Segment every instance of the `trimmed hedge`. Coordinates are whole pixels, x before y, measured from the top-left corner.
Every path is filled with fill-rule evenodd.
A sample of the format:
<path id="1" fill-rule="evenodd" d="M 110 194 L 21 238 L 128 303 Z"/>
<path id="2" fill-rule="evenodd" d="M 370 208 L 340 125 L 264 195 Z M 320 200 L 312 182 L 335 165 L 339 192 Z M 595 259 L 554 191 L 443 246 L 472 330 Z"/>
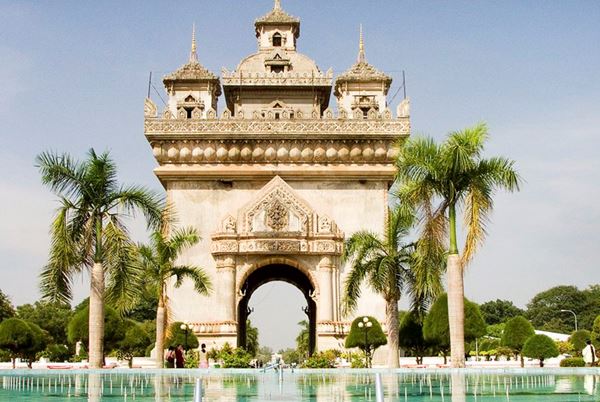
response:
<path id="1" fill-rule="evenodd" d="M 582 357 L 572 357 L 570 358 L 566 358 L 560 361 L 560 367 L 585 367 L 585 363 Z"/>

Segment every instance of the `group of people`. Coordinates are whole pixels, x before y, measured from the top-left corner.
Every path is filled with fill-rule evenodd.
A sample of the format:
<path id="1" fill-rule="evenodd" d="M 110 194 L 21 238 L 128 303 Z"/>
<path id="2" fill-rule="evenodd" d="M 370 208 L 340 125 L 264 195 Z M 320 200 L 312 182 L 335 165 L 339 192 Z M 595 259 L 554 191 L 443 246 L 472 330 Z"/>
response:
<path id="1" fill-rule="evenodd" d="M 185 368 L 185 351 L 184 346 L 180 344 L 175 347 L 170 345 L 165 356 L 166 364 L 166 368 Z M 206 349 L 206 344 L 202 343 L 198 352 L 199 354 L 199 359 L 198 368 L 208 368 L 208 353 Z"/>

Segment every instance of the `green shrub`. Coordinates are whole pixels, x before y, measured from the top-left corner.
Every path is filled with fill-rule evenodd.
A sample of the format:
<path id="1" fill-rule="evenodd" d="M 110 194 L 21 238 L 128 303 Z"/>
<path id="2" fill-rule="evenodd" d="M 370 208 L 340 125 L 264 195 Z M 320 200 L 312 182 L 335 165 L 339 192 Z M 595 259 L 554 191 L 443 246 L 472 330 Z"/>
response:
<path id="1" fill-rule="evenodd" d="M 586 345 L 586 341 L 592 338 L 591 332 L 584 329 L 583 330 L 579 330 L 572 333 L 573 334 L 569 337 L 569 341 L 573 346 L 574 350 L 577 356 L 581 356 L 583 350 Z"/>
<path id="2" fill-rule="evenodd" d="M 541 368 L 544 364 L 544 359 L 558 356 L 559 354 L 558 348 L 555 343 L 552 339 L 545 335 L 533 335 L 526 341 L 523 347 L 522 354 L 527 357 L 539 359 Z"/>
<path id="3" fill-rule="evenodd" d="M 68 361 L 72 355 L 71 351 L 64 345 L 55 344 L 51 344 L 46 347 L 46 349 L 39 354 L 39 357 L 43 357 L 47 359 L 51 362 L 61 362 Z"/>
<path id="4" fill-rule="evenodd" d="M 366 368 L 365 360 L 363 356 L 357 353 L 353 353 L 350 357 L 351 357 L 351 368 Z"/>
<path id="5" fill-rule="evenodd" d="M 521 367 L 524 367 L 524 360 L 521 351 L 527 339 L 535 334 L 533 326 L 527 319 L 522 316 L 517 316 L 512 318 L 506 323 L 501 340 L 501 345 L 512 349 L 517 354 L 521 354 Z"/>
<path id="6" fill-rule="evenodd" d="M 572 357 L 570 358 L 566 358 L 560 361 L 560 367 L 585 367 L 585 363 L 582 357 Z"/>
<path id="7" fill-rule="evenodd" d="M 310 357 L 304 361 L 302 367 L 307 368 L 335 368 L 335 360 L 331 360 L 331 355 L 328 355 L 323 352 L 319 352 Z"/>
<path id="8" fill-rule="evenodd" d="M 248 368 L 252 359 L 252 355 L 246 351 L 242 348 L 235 348 L 231 353 L 221 354 L 220 356 L 223 362 L 223 368 Z"/>
<path id="9" fill-rule="evenodd" d="M 187 368 L 198 368 L 199 366 L 199 352 L 196 350 L 188 350 L 185 355 L 184 367 Z"/>

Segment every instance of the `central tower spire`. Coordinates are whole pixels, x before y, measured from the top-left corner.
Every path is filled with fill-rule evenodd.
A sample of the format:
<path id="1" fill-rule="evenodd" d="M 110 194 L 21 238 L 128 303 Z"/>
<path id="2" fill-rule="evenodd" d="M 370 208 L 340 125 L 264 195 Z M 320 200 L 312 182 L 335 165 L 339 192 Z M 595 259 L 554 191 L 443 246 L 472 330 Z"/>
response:
<path id="1" fill-rule="evenodd" d="M 360 63 L 366 62 L 365 51 L 364 46 L 363 29 L 362 24 L 360 24 L 359 33 L 359 51 L 357 60 L 359 64 Z"/>
<path id="2" fill-rule="evenodd" d="M 273 10 L 281 10 L 281 0 L 274 0 L 274 6 Z"/>
<path id="3" fill-rule="evenodd" d="M 196 41 L 195 32 L 195 22 L 193 25 L 192 35 L 191 48 L 189 62 L 198 62 L 197 51 Z"/>

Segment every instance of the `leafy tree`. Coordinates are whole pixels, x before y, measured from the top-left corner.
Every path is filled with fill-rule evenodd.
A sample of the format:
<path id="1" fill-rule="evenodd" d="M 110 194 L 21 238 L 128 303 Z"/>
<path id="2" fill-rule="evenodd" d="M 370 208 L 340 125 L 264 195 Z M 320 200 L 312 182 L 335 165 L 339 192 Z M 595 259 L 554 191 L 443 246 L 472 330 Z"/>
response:
<path id="1" fill-rule="evenodd" d="M 486 331 L 487 331 L 487 335 L 494 338 L 502 338 L 506 324 L 505 323 L 502 323 L 498 324 L 488 325 Z"/>
<path id="2" fill-rule="evenodd" d="M 123 359 L 128 361 L 128 365 L 131 369 L 133 362 L 133 356 L 144 356 L 146 348 L 150 345 L 150 339 L 147 333 L 145 332 L 143 327 L 134 321 L 130 320 L 125 320 L 124 325 L 125 329 L 124 336 L 117 344 L 118 350 L 118 356 Z"/>
<path id="3" fill-rule="evenodd" d="M 130 308 L 125 311 L 125 317 L 138 322 L 151 321 L 155 321 L 157 314 L 157 310 L 156 293 L 154 289 L 150 289 L 144 285 L 140 291 L 139 295 L 137 299 Z M 153 338 L 155 338 L 154 334 Z"/>
<path id="4" fill-rule="evenodd" d="M 524 315 L 524 311 L 514 305 L 511 301 L 497 299 L 494 301 L 489 301 L 480 305 L 480 310 L 487 324 L 491 325 L 503 323 L 509 319 L 517 316 Z"/>
<path id="5" fill-rule="evenodd" d="M 15 313 L 14 308 L 7 295 L 5 295 L 0 289 L 0 322 L 8 318 L 14 317 Z"/>
<path id="6" fill-rule="evenodd" d="M 163 367 L 163 357 L 165 330 L 169 309 L 169 299 L 167 295 L 167 286 L 171 278 L 175 278 L 174 287 L 179 288 L 185 279 L 191 280 L 197 293 L 203 295 L 207 295 L 212 287 L 210 279 L 202 269 L 193 265 L 176 265 L 175 262 L 183 251 L 198 243 L 200 237 L 195 229 L 189 228 L 179 228 L 173 231 L 170 236 L 166 237 L 161 229 L 156 231 L 151 235 L 151 244 L 138 247 L 142 259 L 144 288 L 154 293 L 154 300 L 157 304 L 156 315 L 156 347 L 157 355 L 156 364 L 157 368 Z M 171 211 L 165 210 L 163 214 L 163 230 L 171 224 L 168 217 Z"/>
<path id="7" fill-rule="evenodd" d="M 591 339 L 596 349 L 600 348 L 600 315 L 598 315 L 595 319 L 592 326 Z"/>
<path id="8" fill-rule="evenodd" d="M 582 356 L 582 351 L 586 345 L 586 341 L 592 339 L 592 335 L 590 331 L 586 330 L 579 330 L 573 332 L 569 338 L 569 341 L 572 345 L 575 352 L 577 356 Z"/>
<path id="9" fill-rule="evenodd" d="M 424 321 L 423 330 L 424 339 L 438 347 L 444 357 L 444 363 L 446 363 L 446 356 L 450 346 L 450 332 L 448 314 L 448 296 L 444 293 L 435 301 L 426 317 Z M 463 302 L 464 308 L 464 338 L 469 342 L 486 334 L 486 328 L 485 323 L 477 305 L 465 298 Z"/>
<path id="10" fill-rule="evenodd" d="M 523 347 L 522 354 L 528 357 L 539 359 L 540 363 L 540 367 L 544 367 L 544 360 L 547 358 L 555 357 L 559 355 L 558 349 L 555 343 L 552 339 L 545 335 L 532 335 L 525 343 Z"/>
<path id="11" fill-rule="evenodd" d="M 353 312 L 361 295 L 362 285 L 366 282 L 374 291 L 382 296 L 386 303 L 386 322 L 388 330 L 389 344 L 388 367 L 399 367 L 398 342 L 398 303 L 404 290 L 412 294 L 412 302 L 414 309 L 423 306 L 441 292 L 441 272 L 443 268 L 443 257 L 441 252 L 436 255 L 423 240 L 420 244 L 407 243 L 406 239 L 415 222 L 415 216 L 409 208 L 399 206 L 389 212 L 385 231 L 383 236 L 365 231 L 356 232 L 347 239 L 343 259 L 351 262 L 351 268 L 345 283 L 343 306 L 346 315 Z"/>
<path id="12" fill-rule="evenodd" d="M 107 306 L 105 309 L 104 320 L 105 335 L 103 339 L 104 344 L 102 350 L 107 353 L 112 351 L 118 349 L 119 343 L 125 336 L 126 327 L 124 321 L 113 308 Z M 90 310 L 88 306 L 81 309 L 72 316 L 67 328 L 67 335 L 70 343 L 74 344 L 78 341 L 82 341 L 84 345 L 89 343 L 89 326 L 88 326 Z"/>
<path id="13" fill-rule="evenodd" d="M 72 355 L 72 354 L 68 347 L 62 344 L 49 344 L 46 348 L 41 354 L 41 356 L 47 358 L 51 362 L 63 362 L 68 360 Z"/>
<path id="14" fill-rule="evenodd" d="M 258 342 L 259 335 L 258 328 L 252 326 L 250 320 L 247 320 L 246 335 L 246 349 L 249 354 L 253 357 L 255 357 L 258 351 L 259 345 L 259 340 Z"/>
<path id="15" fill-rule="evenodd" d="M 520 359 L 521 367 L 524 367 L 524 358 L 521 352 L 524 345 L 528 338 L 535 334 L 534 328 L 528 320 L 522 316 L 517 316 L 507 321 L 501 342 L 502 345 L 510 348 L 517 354 L 521 354 Z"/>
<path id="16" fill-rule="evenodd" d="M 382 330 L 380 323 L 373 316 L 362 316 L 355 319 L 352 323 L 349 333 L 346 338 L 345 343 L 345 348 L 352 348 L 357 347 L 364 351 L 367 358 L 367 366 L 370 366 L 368 356 L 373 353 L 380 346 L 387 344 L 387 340 L 385 335 Z M 373 324 L 370 327 L 364 324 L 368 321 Z M 358 324 L 363 323 L 362 327 Z"/>
<path id="17" fill-rule="evenodd" d="M 199 344 L 198 339 L 194 334 L 192 330 L 187 330 L 187 338 L 186 335 L 186 331 L 180 328 L 183 322 L 175 322 L 170 325 L 168 333 L 169 334 L 165 340 L 165 346 L 171 346 L 175 347 L 180 344 L 185 346 L 187 340 L 187 346 L 188 350 L 198 348 Z"/>
<path id="18" fill-rule="evenodd" d="M 99 368 L 103 364 L 104 308 L 105 297 L 116 305 L 123 309 L 131 303 L 131 297 L 140 282 L 140 274 L 136 267 L 137 250 L 126 229 L 123 219 L 139 209 L 145 216 L 149 226 L 159 226 L 161 216 L 161 203 L 158 197 L 140 186 L 122 186 L 118 184 L 116 166 L 107 153 L 97 154 L 92 148 L 83 162 L 76 161 L 67 154 L 42 153 L 35 159 L 42 176 L 42 181 L 59 197 L 60 205 L 51 227 L 51 244 L 48 263 L 41 271 L 41 290 L 43 298 L 53 301 L 69 302 L 72 296 L 73 278 L 85 269 L 90 274 L 89 359 L 91 368 Z"/>
<path id="19" fill-rule="evenodd" d="M 303 320 L 297 323 L 301 328 L 300 332 L 296 338 L 297 349 L 300 354 L 304 357 L 309 357 L 309 344 L 310 334 L 309 323 L 307 320 Z"/>
<path id="20" fill-rule="evenodd" d="M 419 314 L 415 312 L 406 312 L 400 320 L 399 333 L 399 346 L 409 351 L 412 355 L 416 357 L 417 364 L 422 364 L 423 358 L 430 347 L 430 343 L 425 340 L 423 336 L 423 321 Z"/>
<path id="21" fill-rule="evenodd" d="M 527 311 L 526 315 L 535 328 L 543 328 L 548 331 L 566 333 L 570 333 L 574 327 L 574 318 L 572 314 L 568 312 L 561 312 L 561 310 L 573 310 L 578 316 L 588 303 L 588 299 L 585 294 L 574 286 L 557 286 L 537 294 L 532 299 L 527 305 Z"/>
<path id="22" fill-rule="evenodd" d="M 18 317 L 34 323 L 47 332 L 51 337 L 51 343 L 63 345 L 68 343 L 67 332 L 67 325 L 73 313 L 69 304 L 60 302 L 37 301 L 33 304 L 27 304 L 18 306 L 16 312 Z"/>
<path id="23" fill-rule="evenodd" d="M 279 352 L 282 356 L 283 361 L 287 364 L 299 364 L 303 361 L 303 357 L 296 349 L 290 348 L 288 348 L 284 350 L 280 350 Z"/>
<path id="24" fill-rule="evenodd" d="M 405 143 L 396 161 L 398 188 L 398 197 L 403 204 L 414 206 L 419 212 L 422 224 L 421 237 L 441 248 L 449 236 L 449 245 L 447 261 L 448 298 L 450 314 L 450 334 L 452 361 L 452 367 L 465 367 L 464 340 L 464 290 L 463 277 L 464 269 L 485 237 L 488 217 L 492 210 L 494 193 L 496 189 L 518 190 L 520 179 L 513 166 L 514 162 L 506 158 L 496 157 L 485 159 L 482 154 L 489 134 L 486 125 L 482 123 L 463 130 L 451 133 L 443 144 L 436 144 L 431 138 L 412 138 Z M 457 213 L 463 208 L 466 237 L 461 259 L 459 255 L 457 237 Z"/>
<path id="25" fill-rule="evenodd" d="M 0 348 L 9 352 L 13 365 L 15 369 L 15 358 L 20 357 L 29 359 L 29 368 L 36 354 L 46 347 L 46 339 L 42 330 L 35 324 L 16 318 L 8 318 L 0 323 Z"/>
<path id="26" fill-rule="evenodd" d="M 273 352 L 272 348 L 265 346 L 261 346 L 263 347 L 259 347 L 259 348 L 256 355 L 256 359 L 263 363 L 269 362 L 271 359 Z"/>

